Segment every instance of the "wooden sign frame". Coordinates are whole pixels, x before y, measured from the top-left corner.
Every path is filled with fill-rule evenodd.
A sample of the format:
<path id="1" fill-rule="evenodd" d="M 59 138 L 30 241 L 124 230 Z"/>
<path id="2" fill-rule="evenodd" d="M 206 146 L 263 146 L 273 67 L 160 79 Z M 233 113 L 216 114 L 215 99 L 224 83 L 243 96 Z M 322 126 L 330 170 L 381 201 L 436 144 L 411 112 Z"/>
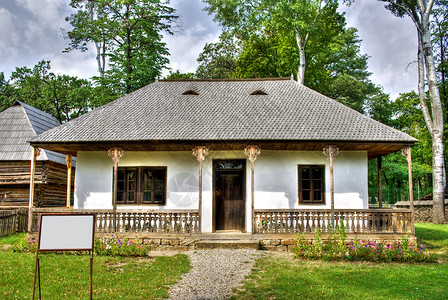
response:
<path id="1" fill-rule="evenodd" d="M 39 220 L 38 245 L 36 256 L 35 272 L 33 290 L 33 299 L 35 298 L 36 280 L 38 278 L 39 299 L 41 299 L 40 265 L 39 252 L 44 251 L 89 251 L 91 255 L 90 262 L 90 299 L 92 299 L 93 285 L 93 266 L 94 240 L 96 217 L 94 214 L 80 214 L 60 213 L 58 214 L 41 214 Z"/>

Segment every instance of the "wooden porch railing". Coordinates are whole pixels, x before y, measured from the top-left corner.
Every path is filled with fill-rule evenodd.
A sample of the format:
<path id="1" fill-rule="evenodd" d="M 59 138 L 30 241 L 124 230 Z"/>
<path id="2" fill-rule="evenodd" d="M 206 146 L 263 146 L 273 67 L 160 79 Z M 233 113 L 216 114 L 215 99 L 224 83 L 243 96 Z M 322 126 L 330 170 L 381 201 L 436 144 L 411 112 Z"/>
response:
<path id="1" fill-rule="evenodd" d="M 177 233 L 184 234 L 199 233 L 200 224 L 199 215 L 197 210 L 116 210 L 116 232 L 133 233 Z M 32 232 L 38 232 L 39 215 L 43 213 L 67 213 L 92 214 L 96 214 L 96 232 L 101 233 L 106 233 L 113 232 L 113 210 L 83 210 L 63 209 L 36 208 L 32 210 L 33 216 Z"/>
<path id="2" fill-rule="evenodd" d="M 368 234 L 378 234 L 391 233 L 398 234 L 412 232 L 411 211 L 407 209 L 369 209 L 351 210 L 347 209 L 341 210 L 336 209 L 334 217 L 334 225 L 344 224 L 347 234 L 363 233 Z M 314 233 L 319 228 L 322 233 L 328 233 L 331 228 L 331 210 L 327 209 L 323 210 L 308 210 L 296 209 L 292 210 L 285 209 L 281 210 L 254 210 L 255 233 L 295 233 L 299 232 Z"/>

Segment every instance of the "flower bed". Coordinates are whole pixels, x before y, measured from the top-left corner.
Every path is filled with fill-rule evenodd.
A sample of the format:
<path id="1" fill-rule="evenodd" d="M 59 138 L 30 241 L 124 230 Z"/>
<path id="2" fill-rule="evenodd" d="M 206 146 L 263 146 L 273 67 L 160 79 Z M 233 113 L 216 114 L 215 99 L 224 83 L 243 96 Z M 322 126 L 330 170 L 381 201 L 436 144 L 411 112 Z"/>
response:
<path id="1" fill-rule="evenodd" d="M 408 235 L 403 236 L 401 240 L 392 243 L 388 242 L 380 242 L 355 239 L 351 241 L 347 241 L 347 237 L 344 226 L 336 229 L 330 235 L 328 240 L 322 240 L 320 231 L 316 232 L 314 241 L 309 241 L 305 240 L 304 233 L 297 233 L 297 246 L 292 249 L 296 257 L 300 257 L 310 259 L 318 259 L 330 261 L 338 260 L 359 261 L 386 262 L 435 262 L 439 259 L 436 254 L 426 250 L 422 245 L 418 245 L 410 240 Z"/>
<path id="2" fill-rule="evenodd" d="M 147 256 L 152 247 L 143 243 L 138 239 L 122 238 L 118 238 L 111 235 L 110 237 L 98 238 L 94 239 L 94 250 L 96 255 L 113 256 L 124 256 L 128 257 Z M 23 236 L 18 242 L 12 245 L 10 249 L 14 252 L 37 252 L 37 240 L 31 237 Z M 81 251 L 71 251 L 70 253 L 77 253 Z"/>

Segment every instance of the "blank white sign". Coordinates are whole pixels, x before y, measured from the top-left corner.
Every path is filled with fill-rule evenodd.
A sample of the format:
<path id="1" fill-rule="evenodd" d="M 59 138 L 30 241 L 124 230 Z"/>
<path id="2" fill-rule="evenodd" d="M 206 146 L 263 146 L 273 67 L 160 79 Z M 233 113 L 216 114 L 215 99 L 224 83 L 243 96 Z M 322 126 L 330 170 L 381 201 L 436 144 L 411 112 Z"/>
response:
<path id="1" fill-rule="evenodd" d="M 41 215 L 41 224 L 39 238 L 39 250 L 93 250 L 94 220 L 94 215 Z"/>

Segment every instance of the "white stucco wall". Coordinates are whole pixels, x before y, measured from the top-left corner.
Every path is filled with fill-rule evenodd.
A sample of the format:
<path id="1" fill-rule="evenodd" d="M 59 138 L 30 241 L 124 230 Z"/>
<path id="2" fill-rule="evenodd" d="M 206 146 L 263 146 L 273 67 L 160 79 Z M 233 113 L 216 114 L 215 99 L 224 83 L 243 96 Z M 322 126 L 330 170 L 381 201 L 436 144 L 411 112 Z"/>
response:
<path id="1" fill-rule="evenodd" d="M 263 151 L 257 159 L 255 165 L 255 209 L 284 208 L 330 208 L 330 195 L 329 164 L 325 156 L 319 151 L 314 152 L 298 151 Z M 118 209 L 133 209 L 137 208 L 156 209 L 198 209 L 198 164 L 195 157 L 189 152 L 125 152 L 124 156 L 120 159 L 119 166 L 167 166 L 167 203 L 163 206 L 118 206 Z M 75 182 L 75 208 L 84 209 L 112 209 L 112 184 L 113 164 L 106 152 L 78 152 Z M 334 167 L 335 189 L 335 208 L 368 208 L 367 157 L 367 152 L 340 152 L 335 161 Z M 203 164 L 203 189 L 202 232 L 212 232 L 213 179 L 212 166 L 213 159 L 246 159 L 246 218 L 247 230 L 251 231 L 251 212 L 250 163 L 242 151 L 210 151 Z M 327 193 L 325 205 L 298 205 L 298 179 L 297 164 L 325 164 L 326 176 L 325 180 Z"/>
<path id="2" fill-rule="evenodd" d="M 268 209 L 273 207 L 281 209 L 301 208 L 306 209 L 312 209 L 316 208 L 327 209 L 331 208 L 330 197 L 330 172 L 328 160 L 321 151 L 310 152 L 304 151 L 271 151 L 265 150 L 257 159 L 255 165 L 255 209 Z M 367 152 L 341 152 L 335 157 L 334 170 L 335 208 L 340 209 L 348 208 L 355 209 L 368 208 L 368 173 Z M 325 186 L 326 184 L 325 204 L 313 205 L 299 205 L 298 196 L 298 164 L 308 164 L 325 165 Z"/>

